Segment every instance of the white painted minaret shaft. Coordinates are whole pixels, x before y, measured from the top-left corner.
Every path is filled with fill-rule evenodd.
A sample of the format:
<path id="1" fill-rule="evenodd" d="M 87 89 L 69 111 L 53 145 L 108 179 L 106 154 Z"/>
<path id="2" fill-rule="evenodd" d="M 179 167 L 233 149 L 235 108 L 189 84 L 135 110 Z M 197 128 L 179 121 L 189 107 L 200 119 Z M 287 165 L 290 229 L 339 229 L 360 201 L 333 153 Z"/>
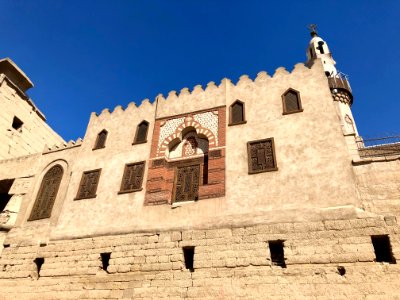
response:
<path id="1" fill-rule="evenodd" d="M 315 30 L 316 25 L 310 26 L 312 38 L 307 49 L 307 64 L 312 64 L 316 59 L 320 59 L 329 82 L 332 95 L 337 113 L 341 121 L 342 130 L 344 135 L 353 135 L 358 136 L 358 133 L 351 110 L 352 98 L 351 89 L 346 77 L 343 77 L 343 74 L 339 73 L 335 67 L 336 63 L 332 56 L 332 55 L 326 42 L 319 36 Z"/>
<path id="2" fill-rule="evenodd" d="M 310 62 L 316 59 L 321 59 L 327 77 L 332 77 L 336 76 L 337 72 L 336 67 L 335 68 L 336 63 L 332 57 L 332 55 L 326 42 L 320 37 L 319 37 L 315 31 L 311 32 L 312 38 L 310 42 L 307 50 L 307 54 L 308 62 Z"/>

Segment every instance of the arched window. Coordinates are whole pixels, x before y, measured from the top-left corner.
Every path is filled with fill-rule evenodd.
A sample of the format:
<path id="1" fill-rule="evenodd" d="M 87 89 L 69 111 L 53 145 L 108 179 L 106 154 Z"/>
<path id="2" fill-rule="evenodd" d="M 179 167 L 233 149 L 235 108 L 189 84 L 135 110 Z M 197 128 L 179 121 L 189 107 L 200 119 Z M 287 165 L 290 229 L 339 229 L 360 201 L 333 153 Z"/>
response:
<path id="1" fill-rule="evenodd" d="M 230 124 L 228 125 L 237 125 L 246 123 L 245 118 L 244 108 L 244 104 L 242 101 L 238 100 L 237 99 L 230 107 Z"/>
<path id="2" fill-rule="evenodd" d="M 191 156 L 196 154 L 197 152 L 198 143 L 197 142 L 195 137 L 191 136 L 192 137 L 188 137 L 184 143 L 182 151 L 182 156 L 185 157 Z"/>
<path id="3" fill-rule="evenodd" d="M 106 130 L 102 130 L 98 135 L 93 150 L 104 148 L 105 146 L 106 141 L 108 133 Z"/>
<path id="4" fill-rule="evenodd" d="M 147 136 L 149 124 L 147 121 L 142 121 L 138 126 L 137 128 L 135 137 L 133 145 L 134 144 L 146 143 L 147 141 Z"/>
<path id="5" fill-rule="evenodd" d="M 59 165 L 55 165 L 45 174 L 42 180 L 40 188 L 34 205 L 30 216 L 28 220 L 29 221 L 37 220 L 47 218 L 51 216 L 52 209 L 57 195 L 62 178 L 63 174 L 63 168 Z"/>
<path id="6" fill-rule="evenodd" d="M 295 90 L 290 88 L 282 95 L 283 107 L 283 114 L 289 114 L 303 111 L 300 98 L 300 94 L 299 92 Z"/>

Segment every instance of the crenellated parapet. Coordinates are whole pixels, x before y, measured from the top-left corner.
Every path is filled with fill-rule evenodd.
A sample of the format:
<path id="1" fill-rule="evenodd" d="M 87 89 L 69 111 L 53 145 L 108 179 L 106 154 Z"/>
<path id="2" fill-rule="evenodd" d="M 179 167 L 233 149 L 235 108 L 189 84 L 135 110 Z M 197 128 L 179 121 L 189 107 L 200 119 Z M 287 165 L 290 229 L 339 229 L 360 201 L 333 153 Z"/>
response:
<path id="1" fill-rule="evenodd" d="M 138 105 L 134 102 L 130 102 L 125 109 L 120 104 L 113 109 L 105 108 L 99 113 L 92 112 L 91 121 L 99 122 L 104 120 L 118 118 L 121 114 L 132 113 L 137 114 L 143 111 L 156 110 L 155 118 L 157 119 L 181 114 L 190 111 L 197 111 L 214 107 L 217 107 L 226 105 L 226 98 L 232 88 L 239 88 L 251 85 L 261 85 L 267 82 L 278 81 L 286 77 L 291 77 L 295 78 L 300 76 L 304 76 L 306 72 L 312 72 L 312 69 L 318 68 L 318 64 L 313 64 L 313 67 L 308 67 L 303 63 L 297 63 L 291 72 L 287 71 L 285 67 L 280 67 L 276 69 L 272 76 L 264 71 L 260 71 L 254 79 L 251 78 L 247 75 L 242 75 L 236 83 L 233 83 L 231 79 L 223 78 L 218 85 L 213 81 L 208 82 L 204 88 L 202 85 L 197 85 L 190 89 L 186 86 L 179 91 L 172 90 L 165 96 L 162 94 L 158 94 L 153 101 L 145 99 Z"/>
<path id="2" fill-rule="evenodd" d="M 83 141 L 80 137 L 76 141 L 70 140 L 68 143 L 56 144 L 52 146 L 45 145 L 45 147 L 43 151 L 43 154 L 65 150 L 71 148 L 78 147 L 82 145 Z"/>
<path id="3" fill-rule="evenodd" d="M 139 106 L 134 102 L 130 102 L 125 109 L 120 105 L 117 105 L 111 112 L 109 108 L 107 108 L 103 109 L 100 114 L 95 113 L 97 112 L 92 112 L 91 117 L 93 119 L 102 120 L 110 118 L 118 117 L 120 115 L 127 112 L 130 113 L 135 113 L 139 112 L 143 110 L 147 110 L 155 105 L 155 101 L 151 102 L 150 101 L 149 99 L 144 99 Z"/>

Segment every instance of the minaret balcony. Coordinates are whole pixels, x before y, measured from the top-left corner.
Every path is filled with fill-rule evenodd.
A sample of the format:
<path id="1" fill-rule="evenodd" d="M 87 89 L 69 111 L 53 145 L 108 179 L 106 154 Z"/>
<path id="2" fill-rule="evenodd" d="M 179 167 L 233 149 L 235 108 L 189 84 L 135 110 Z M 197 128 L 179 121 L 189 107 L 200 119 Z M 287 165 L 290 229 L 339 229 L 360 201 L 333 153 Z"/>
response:
<path id="1" fill-rule="evenodd" d="M 331 77 L 328 77 L 328 80 L 329 86 L 332 92 L 332 94 L 337 94 L 335 93 L 343 92 L 347 93 L 350 98 L 350 106 L 352 103 L 353 98 L 352 91 L 347 75 L 346 75 L 342 73 L 339 73 Z"/>

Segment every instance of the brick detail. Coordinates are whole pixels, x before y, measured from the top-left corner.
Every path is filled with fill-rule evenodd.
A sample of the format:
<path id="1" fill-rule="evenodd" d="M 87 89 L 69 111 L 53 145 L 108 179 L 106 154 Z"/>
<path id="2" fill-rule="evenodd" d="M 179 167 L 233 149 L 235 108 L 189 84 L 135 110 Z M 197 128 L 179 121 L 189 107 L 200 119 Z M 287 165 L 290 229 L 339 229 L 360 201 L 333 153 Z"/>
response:
<path id="1" fill-rule="evenodd" d="M 201 167 L 201 178 L 199 189 L 199 200 L 224 196 L 225 194 L 225 154 L 226 114 L 225 107 L 207 110 L 215 112 L 218 116 L 218 144 L 216 137 L 211 130 L 202 127 L 199 123 L 195 121 L 191 114 L 179 117 L 184 119 L 184 123 L 178 126 L 174 133 L 166 138 L 161 143 L 158 139 L 160 135 L 160 129 L 169 119 L 164 119 L 156 120 L 153 137 L 152 136 L 151 159 L 149 167 L 146 189 L 145 201 L 145 205 L 171 204 L 173 200 L 175 173 L 177 166 L 182 163 L 193 161 L 193 163 L 199 163 Z M 186 160 L 174 160 L 168 161 L 165 157 L 165 152 L 170 142 L 179 137 L 180 140 L 182 131 L 187 127 L 191 127 L 195 128 L 197 133 L 206 137 L 209 142 L 209 149 L 210 157 L 207 153 L 208 163 L 207 175 L 204 175 L 204 165 L 205 161 L 204 157 L 197 157 Z M 207 177 L 207 181 L 205 184 L 203 175 Z"/>

